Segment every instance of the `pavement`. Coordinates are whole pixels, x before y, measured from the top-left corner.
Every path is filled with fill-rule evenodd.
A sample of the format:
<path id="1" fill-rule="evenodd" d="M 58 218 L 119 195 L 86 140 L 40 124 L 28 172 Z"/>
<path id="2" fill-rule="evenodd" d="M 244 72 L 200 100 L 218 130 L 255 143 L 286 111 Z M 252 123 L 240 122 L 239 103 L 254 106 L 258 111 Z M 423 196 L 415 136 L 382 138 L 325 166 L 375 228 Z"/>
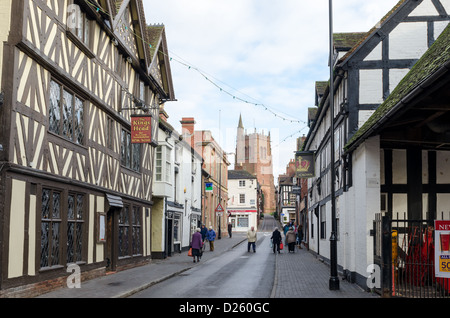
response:
<path id="1" fill-rule="evenodd" d="M 81 288 L 63 288 L 41 295 L 35 298 L 125 298 L 158 283 L 182 273 L 196 266 L 201 266 L 202 262 L 220 255 L 246 241 L 246 233 L 233 233 L 232 238 L 225 235 L 219 240 L 215 240 L 215 250 L 210 252 L 208 243 L 200 263 L 193 263 L 192 258 L 187 256 L 187 252 L 178 253 L 165 259 L 159 260 L 153 260 L 148 264 L 86 281 L 81 282 Z M 366 292 L 355 284 L 340 280 L 340 291 L 330 291 L 328 286 L 329 276 L 329 266 L 320 261 L 316 256 L 305 249 L 297 249 L 295 253 L 288 253 L 286 249 L 280 254 L 276 254 L 276 273 L 271 298 L 380 298 L 376 295 Z M 268 254 L 273 252 L 265 243 L 258 247 L 258 253 L 266 248 Z"/>

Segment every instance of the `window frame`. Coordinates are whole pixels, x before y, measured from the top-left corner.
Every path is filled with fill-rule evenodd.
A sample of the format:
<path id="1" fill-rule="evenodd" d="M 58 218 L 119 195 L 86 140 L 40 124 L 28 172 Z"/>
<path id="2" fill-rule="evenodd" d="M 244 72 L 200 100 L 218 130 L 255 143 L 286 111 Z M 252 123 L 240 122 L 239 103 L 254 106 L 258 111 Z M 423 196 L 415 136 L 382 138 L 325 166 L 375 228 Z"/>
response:
<path id="1" fill-rule="evenodd" d="M 118 258 L 122 259 L 141 256 L 143 255 L 143 234 L 142 227 L 143 207 L 138 205 L 134 205 L 130 203 L 125 203 L 119 214 L 118 227 L 119 227 L 118 234 Z M 136 249 L 136 238 L 138 238 L 138 249 Z M 126 238 L 121 237 L 122 235 L 126 235 Z"/>
<path id="2" fill-rule="evenodd" d="M 131 132 L 123 127 L 122 127 L 121 131 L 120 144 L 120 164 L 124 167 L 133 171 L 137 173 L 141 173 L 142 161 L 142 153 L 141 144 L 133 144 L 131 141 Z M 136 155 L 140 158 L 136 162 Z"/>
<path id="3" fill-rule="evenodd" d="M 86 215 L 85 211 L 86 205 L 85 198 L 85 194 L 70 191 L 72 192 L 68 192 L 67 199 L 68 204 L 67 211 L 67 227 L 66 231 L 67 235 L 66 237 L 67 239 L 66 246 L 67 244 L 66 259 L 66 263 L 68 264 L 84 262 L 83 257 L 83 245 L 84 233 L 86 232 L 85 219 Z M 74 261 L 69 261 L 69 237 L 68 239 L 69 231 L 69 224 L 73 222 L 74 226 L 75 237 L 73 240 L 75 244 L 73 244 L 73 256 L 75 257 Z M 74 218 L 70 218 L 69 213 L 69 198 L 73 195 L 75 204 L 74 213 Z M 82 208 L 81 213 L 81 217 L 79 217 L 78 212 L 78 207 L 81 202 Z M 77 243 L 81 243 L 80 250 L 78 250 Z M 78 226 L 81 226 L 80 233 L 79 232 Z M 76 200 L 81 196 L 81 201 Z"/>
<path id="4" fill-rule="evenodd" d="M 51 186 L 43 185 L 40 191 L 40 202 L 37 202 L 39 208 L 37 210 L 39 214 L 39 233 L 40 239 L 39 243 L 40 247 L 38 254 L 39 258 L 36 264 L 40 272 L 61 268 L 71 264 L 85 264 L 87 255 L 87 241 L 88 221 L 87 217 L 88 209 L 88 198 L 87 194 L 79 191 L 69 191 L 64 189 Z M 69 254 L 69 232 L 70 228 L 69 223 L 75 224 L 76 235 L 73 240 L 74 244 L 72 246 L 74 253 Z M 69 199 L 72 195 L 75 199 L 74 218 L 69 215 Z M 54 197 L 56 193 L 59 198 L 58 207 L 59 205 L 58 215 L 54 214 L 55 204 Z M 44 193 L 49 192 L 47 205 L 44 205 Z M 44 225 L 49 224 L 45 232 L 47 240 L 44 248 Z M 58 233 L 53 233 L 53 224 L 58 224 Z M 70 255 L 75 255 L 74 260 L 70 259 Z M 80 231 L 78 231 L 77 225 L 81 225 Z M 42 260 L 46 253 L 46 262 Z M 81 203 L 81 210 L 76 209 Z M 77 197 L 82 197 L 77 203 Z M 57 246 L 53 245 L 56 239 Z M 47 214 L 43 214 L 45 209 Z"/>
<path id="5" fill-rule="evenodd" d="M 63 138 L 68 141 L 81 146 L 85 145 L 85 140 L 86 136 L 85 129 L 85 108 L 86 101 L 79 95 L 65 85 L 53 78 L 51 78 L 50 83 L 49 93 L 48 116 L 49 123 L 47 128 L 49 132 Z M 69 94 L 72 98 L 71 107 L 71 135 L 66 134 L 65 121 L 64 123 L 65 106 L 64 102 L 65 98 L 65 93 Z M 54 84 L 58 86 L 59 94 L 56 101 L 54 101 L 52 92 Z M 77 108 L 81 105 L 81 116 L 78 116 L 79 112 Z M 60 118 L 52 119 L 52 114 L 56 114 L 53 116 Z M 56 122 L 58 124 L 53 127 L 52 123 Z M 77 100 L 81 103 L 77 107 Z M 81 120 L 77 120 L 78 117 Z M 80 134 L 82 138 L 79 138 Z M 77 127 L 82 127 L 78 129 Z"/>
<path id="6" fill-rule="evenodd" d="M 77 10 L 75 12 L 67 11 L 68 16 L 67 17 L 66 35 L 71 41 L 91 59 L 95 57 L 95 55 L 91 49 L 93 40 L 93 33 L 95 20 L 91 20 L 89 16 L 81 7 L 76 1 L 71 0 L 73 1 L 69 1 L 68 8 L 72 5 L 76 6 Z M 81 15 L 82 25 L 82 35 L 80 38 L 79 28 L 70 26 L 69 19 L 74 18 L 70 15 L 75 15 L 75 24 L 79 23 L 76 15 L 79 13 Z"/>

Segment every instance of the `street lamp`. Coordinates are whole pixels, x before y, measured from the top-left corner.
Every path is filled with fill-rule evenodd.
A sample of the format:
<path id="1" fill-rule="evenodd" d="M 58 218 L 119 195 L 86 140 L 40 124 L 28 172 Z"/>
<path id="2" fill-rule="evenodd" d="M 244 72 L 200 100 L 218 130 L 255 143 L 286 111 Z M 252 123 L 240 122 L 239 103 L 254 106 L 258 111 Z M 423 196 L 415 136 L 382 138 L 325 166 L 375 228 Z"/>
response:
<path id="1" fill-rule="evenodd" d="M 333 34 L 333 23 L 332 0 L 329 0 L 329 26 L 330 48 L 329 60 L 330 70 L 329 102 L 331 122 L 330 136 L 331 150 L 331 167 L 330 171 L 331 175 L 331 209 L 332 227 L 330 239 L 330 267 L 329 290 L 339 290 L 339 280 L 337 272 L 337 226 L 335 201 L 335 151 L 334 118 L 334 57 Z"/>

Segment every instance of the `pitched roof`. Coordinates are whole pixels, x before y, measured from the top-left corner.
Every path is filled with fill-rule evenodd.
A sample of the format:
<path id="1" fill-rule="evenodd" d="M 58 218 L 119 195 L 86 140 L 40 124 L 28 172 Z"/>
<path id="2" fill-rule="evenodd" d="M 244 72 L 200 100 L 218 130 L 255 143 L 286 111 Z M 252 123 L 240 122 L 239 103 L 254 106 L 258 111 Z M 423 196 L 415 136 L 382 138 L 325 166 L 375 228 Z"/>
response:
<path id="1" fill-rule="evenodd" d="M 337 63 L 338 65 L 343 63 L 358 50 L 369 37 L 373 36 L 383 23 L 393 16 L 394 14 L 400 6 L 408 0 L 401 0 L 375 25 L 375 26 L 367 32 L 366 33 L 361 35 L 359 39 L 349 51 L 342 57 L 341 57 Z"/>
<path id="2" fill-rule="evenodd" d="M 337 51 L 347 51 L 351 49 L 357 44 L 359 43 L 364 36 L 366 36 L 366 32 L 353 32 L 351 33 L 335 33 L 333 34 L 333 38 L 334 46 Z"/>
<path id="3" fill-rule="evenodd" d="M 166 96 L 165 99 L 172 101 L 176 101 L 175 96 L 172 78 L 168 48 L 164 24 L 155 24 L 151 25 L 147 25 L 146 29 L 146 33 L 150 46 L 148 45 L 151 58 L 150 72 L 153 77 L 152 71 L 159 73 L 157 77 L 161 76 L 161 83 L 157 83 L 162 86 Z M 159 66 L 156 66 L 156 62 L 159 62 Z"/>
<path id="4" fill-rule="evenodd" d="M 228 170 L 228 179 L 257 179 L 256 176 L 253 175 L 249 172 L 245 170 Z"/>
<path id="5" fill-rule="evenodd" d="M 370 136 L 375 129 L 385 122 L 389 120 L 390 115 L 401 108 L 410 100 L 409 98 L 415 91 L 420 90 L 425 87 L 424 83 L 428 81 L 432 82 L 435 80 L 434 76 L 440 76 L 445 73 L 450 71 L 450 24 L 441 34 L 434 44 L 428 50 L 422 57 L 411 69 L 385 101 L 378 108 L 359 130 L 355 134 L 350 140 L 345 147 L 347 151 L 351 150 L 361 143 L 364 139 Z"/>

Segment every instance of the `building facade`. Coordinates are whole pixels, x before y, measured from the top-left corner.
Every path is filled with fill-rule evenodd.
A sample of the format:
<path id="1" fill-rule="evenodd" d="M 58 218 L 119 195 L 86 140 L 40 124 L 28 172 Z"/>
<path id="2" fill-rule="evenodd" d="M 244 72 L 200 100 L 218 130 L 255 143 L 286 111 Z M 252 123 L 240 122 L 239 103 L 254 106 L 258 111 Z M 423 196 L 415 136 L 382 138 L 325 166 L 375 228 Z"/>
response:
<path id="1" fill-rule="evenodd" d="M 376 213 L 381 212 L 380 173 L 380 163 L 368 158 L 363 166 L 353 164 L 357 161 L 361 163 L 364 158 L 356 158 L 357 153 L 345 152 L 344 147 L 348 142 L 390 94 L 402 79 L 429 48 L 448 24 L 450 8 L 448 1 L 433 1 L 429 0 L 415 1 L 402 0 L 369 32 L 348 37 L 335 35 L 335 53 L 337 57 L 333 62 L 335 73 L 333 92 L 334 118 L 330 117 L 330 87 L 316 92 L 322 95 L 316 97 L 318 107 L 303 149 L 315 151 L 315 177 L 308 180 L 309 212 L 309 248 L 326 258 L 330 258 L 331 202 L 331 186 L 335 188 L 336 216 L 338 243 L 338 265 L 350 280 L 365 286 L 368 266 L 374 262 L 373 239 L 370 235 Z M 334 134 L 335 162 L 331 162 L 330 146 L 331 134 Z M 400 205 L 406 205 L 405 197 L 398 196 L 396 202 Z M 336 183 L 331 185 L 331 173 L 336 176 Z M 334 120 L 335 131 L 330 132 L 331 120 Z M 341 45 L 346 41 L 355 41 L 354 45 Z M 401 162 L 396 160 L 393 164 L 401 166 Z"/>
<path id="2" fill-rule="evenodd" d="M 152 225 L 162 231 L 154 231 L 153 246 L 152 252 L 155 258 L 164 258 L 178 252 L 189 249 L 191 238 L 195 230 L 201 223 L 201 174 L 202 158 L 167 121 L 168 117 L 164 110 L 160 110 L 160 117 L 158 139 L 158 144 L 155 157 L 153 199 L 155 205 L 152 217 Z"/>
<path id="3" fill-rule="evenodd" d="M 159 103 L 173 99 L 169 69 L 161 69 L 160 64 L 168 65 L 168 61 L 151 56 L 141 0 L 125 1 L 118 6 L 112 1 L 101 0 L 96 2 L 60 0 L 50 1 L 19 0 L 2 2 L 1 37 L 1 90 L 5 100 L 0 108 L 0 210 L 1 218 L 0 288 L 3 295 L 18 295 L 31 296 L 65 284 L 69 266 L 77 266 L 83 278 L 104 275 L 106 270 L 115 270 L 146 262 L 151 256 L 151 227 L 153 163 Z M 140 144 L 132 143 L 132 115 L 151 116 L 152 129 L 150 142 Z"/>
<path id="4" fill-rule="evenodd" d="M 252 227 L 257 228 L 259 216 L 258 209 L 258 182 L 255 176 L 244 170 L 237 171 L 235 170 L 228 170 L 228 199 L 227 210 L 228 222 L 232 224 L 233 231 L 240 232 L 246 232 Z"/>
<path id="5" fill-rule="evenodd" d="M 228 194 L 228 167 L 230 163 L 225 152 L 214 138 L 210 130 L 195 130 L 195 119 L 191 117 L 181 119 L 183 137 L 197 153 L 201 154 L 203 160 L 202 169 L 202 224 L 209 228 L 213 227 L 219 239 L 227 230 L 227 217 L 225 213 L 227 208 Z"/>
<path id="6" fill-rule="evenodd" d="M 437 40 L 416 64 L 386 100 L 358 131 L 346 145 L 345 151 L 352 155 L 354 171 L 362 177 L 355 180 L 354 195 L 363 198 L 355 205 L 375 204 L 379 210 L 375 219 L 377 225 L 374 229 L 374 257 L 377 265 L 390 264 L 385 271 L 392 275 L 383 275 L 380 288 L 385 296 L 428 297 L 446 297 L 450 288 L 450 279 L 446 273 L 446 267 L 438 264 L 434 254 L 441 252 L 439 240 L 434 240 L 435 221 L 450 220 L 450 140 L 449 136 L 450 126 L 448 119 L 450 108 L 448 97 L 450 82 L 449 68 L 450 62 L 450 29 L 448 25 Z M 393 236 L 384 234 L 382 224 L 388 224 L 392 229 Z M 372 200 L 371 193 L 379 194 L 381 199 L 376 202 Z M 429 292 L 421 293 L 424 288 L 428 288 Z"/>

